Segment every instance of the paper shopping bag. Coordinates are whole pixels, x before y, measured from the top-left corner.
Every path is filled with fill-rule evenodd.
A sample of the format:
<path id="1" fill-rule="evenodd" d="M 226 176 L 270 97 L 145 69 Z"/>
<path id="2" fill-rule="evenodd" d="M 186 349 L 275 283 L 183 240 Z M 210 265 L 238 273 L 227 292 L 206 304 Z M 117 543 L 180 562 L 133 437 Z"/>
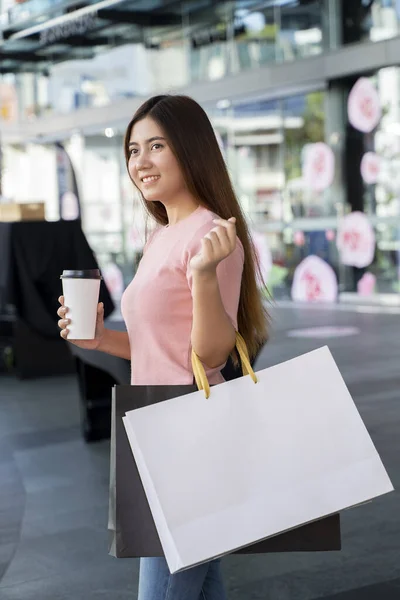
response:
<path id="1" fill-rule="evenodd" d="M 247 376 L 212 387 L 208 400 L 198 391 L 140 409 L 128 411 L 123 420 L 155 524 L 171 574 L 333 514 L 391 491 L 393 487 L 329 350 L 325 347 L 276 366 L 257 372 L 255 383 Z"/>
<path id="2" fill-rule="evenodd" d="M 145 493 L 141 482 L 124 427 L 122 419 L 126 412 L 134 408 L 139 408 L 158 403 L 180 395 L 185 395 L 197 390 L 197 386 L 142 386 L 116 385 L 112 391 L 110 474 L 109 510 L 108 530 L 110 534 L 109 545 L 109 553 L 118 558 L 157 556 L 163 556 L 163 552 Z"/>
<path id="3" fill-rule="evenodd" d="M 120 385 L 113 387 L 112 408 L 111 439 L 109 519 L 108 527 L 110 534 L 110 554 L 119 558 L 155 556 L 163 556 L 164 553 L 129 443 L 122 419 L 127 411 L 167 401 L 172 398 L 192 393 L 198 389 L 194 386 L 141 386 Z M 299 528 L 238 551 L 241 553 L 279 552 L 298 551 L 318 551 L 339 550 L 341 545 L 339 515 L 334 515 L 314 523 L 311 523 Z"/>

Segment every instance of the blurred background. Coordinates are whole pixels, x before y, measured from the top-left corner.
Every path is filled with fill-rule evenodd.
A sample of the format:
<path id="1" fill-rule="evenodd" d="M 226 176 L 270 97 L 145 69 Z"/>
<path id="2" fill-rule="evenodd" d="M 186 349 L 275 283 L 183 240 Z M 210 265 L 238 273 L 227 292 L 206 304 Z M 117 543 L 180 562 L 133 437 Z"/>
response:
<path id="1" fill-rule="evenodd" d="M 207 1 L 109 1 L 85 3 L 59 0 L 1 1 L 0 92 L 0 122 L 3 202 L 44 202 L 47 221 L 75 218 L 73 193 L 79 197 L 83 230 L 100 263 L 113 282 L 113 295 L 120 296 L 119 271 L 125 284 L 131 279 L 144 239 L 142 216 L 125 169 L 121 141 L 129 119 L 145 97 L 161 92 L 179 92 L 193 96 L 206 109 L 218 135 L 235 188 L 264 252 L 267 282 L 274 298 L 290 299 L 295 269 L 308 254 L 320 257 L 335 271 L 339 299 L 348 301 L 359 292 L 358 283 L 367 270 L 374 278 L 360 291 L 374 302 L 397 302 L 399 290 L 399 190 L 400 110 L 398 57 L 400 6 L 396 0 Z M 374 233 L 373 257 L 365 267 L 344 264 L 337 246 L 337 230 L 343 217 L 353 210 L 364 214 Z M 359 124 L 349 109 L 350 91 L 359 92 L 353 112 L 378 111 L 371 121 Z M 74 169 L 75 187 L 64 189 L 68 169 Z M 320 185 L 313 183 L 313 167 L 326 173 Z M 307 150 L 315 154 L 311 173 L 307 172 Z M 370 84 L 363 88 L 355 86 L 360 79 Z M 320 142 L 328 146 L 328 155 L 319 147 Z M 367 153 L 364 172 L 360 164 Z"/>
<path id="2" fill-rule="evenodd" d="M 400 275 L 400 0 L 91 0 L 0 0 L 0 475 L 0 599 L 108 598 L 134 597 L 136 566 L 110 566 L 105 539 L 111 386 L 129 382 L 129 362 L 92 352 L 80 351 L 59 340 L 56 312 L 61 288 L 59 276 L 63 268 L 101 268 L 104 279 L 101 291 L 109 327 L 124 328 L 119 309 L 122 292 L 133 278 L 142 253 L 147 224 L 124 165 L 123 136 L 131 116 L 145 99 L 159 93 L 184 93 L 199 101 L 210 117 L 238 197 L 250 226 L 269 292 L 262 290 L 272 309 L 272 339 L 257 357 L 257 366 L 266 367 L 328 343 L 395 483 L 398 476 L 398 427 Z M 338 557 L 272 557 L 266 568 L 263 559 L 231 558 L 226 562 L 231 598 L 370 600 L 399 598 L 400 523 L 397 491 L 391 500 L 355 510 L 344 522 L 345 552 Z M 82 547 L 81 559 L 72 557 L 77 546 Z M 69 580 L 72 569 L 78 574 L 75 582 Z"/>

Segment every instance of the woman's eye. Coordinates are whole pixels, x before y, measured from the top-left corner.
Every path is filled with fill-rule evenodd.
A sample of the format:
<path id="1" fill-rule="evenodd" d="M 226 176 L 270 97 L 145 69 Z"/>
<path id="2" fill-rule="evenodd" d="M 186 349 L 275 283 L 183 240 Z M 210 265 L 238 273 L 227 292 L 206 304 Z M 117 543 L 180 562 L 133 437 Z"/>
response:
<path id="1" fill-rule="evenodd" d="M 158 149 L 164 147 L 161 144 L 157 143 L 155 144 L 153 144 L 152 149 L 152 150 L 154 149 Z"/>
<path id="2" fill-rule="evenodd" d="M 130 151 L 130 156 L 136 155 L 138 151 L 136 148 L 132 148 Z"/>

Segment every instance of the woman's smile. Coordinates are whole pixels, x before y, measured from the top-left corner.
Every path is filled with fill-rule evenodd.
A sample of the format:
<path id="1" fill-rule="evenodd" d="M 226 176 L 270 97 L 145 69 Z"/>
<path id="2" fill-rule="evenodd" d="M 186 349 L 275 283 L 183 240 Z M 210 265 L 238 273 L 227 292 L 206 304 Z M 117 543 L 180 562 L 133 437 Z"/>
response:
<path id="1" fill-rule="evenodd" d="M 142 182 L 146 187 L 155 183 L 160 179 L 160 176 L 158 175 L 153 175 L 151 176 L 146 176 L 141 179 Z"/>

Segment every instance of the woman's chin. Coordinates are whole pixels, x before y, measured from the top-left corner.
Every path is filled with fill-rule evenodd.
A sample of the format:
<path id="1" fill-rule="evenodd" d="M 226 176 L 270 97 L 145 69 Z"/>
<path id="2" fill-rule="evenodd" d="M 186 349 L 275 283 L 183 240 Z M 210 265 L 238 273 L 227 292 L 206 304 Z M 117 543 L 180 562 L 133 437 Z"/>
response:
<path id="1" fill-rule="evenodd" d="M 148 190 L 141 190 L 142 195 L 145 201 L 148 202 L 155 202 L 159 200 L 159 196 L 161 195 L 155 193 L 155 190 L 151 190 L 147 189 Z"/>

